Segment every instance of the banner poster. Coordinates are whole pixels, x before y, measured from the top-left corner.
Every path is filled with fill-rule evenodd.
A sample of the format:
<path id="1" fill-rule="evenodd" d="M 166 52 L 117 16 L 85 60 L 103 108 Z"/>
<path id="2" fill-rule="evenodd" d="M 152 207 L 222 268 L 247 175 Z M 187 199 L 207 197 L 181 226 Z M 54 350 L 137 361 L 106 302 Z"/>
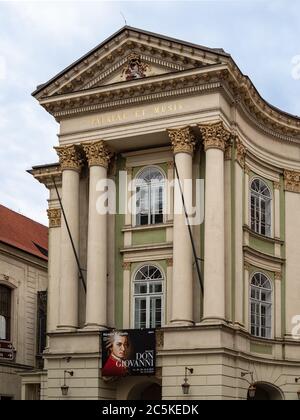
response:
<path id="1" fill-rule="evenodd" d="M 155 364 L 156 352 L 155 329 L 133 329 L 131 330 L 120 330 L 106 331 L 102 332 L 102 376 L 108 376 L 106 377 L 117 376 L 140 375 L 155 375 Z"/>

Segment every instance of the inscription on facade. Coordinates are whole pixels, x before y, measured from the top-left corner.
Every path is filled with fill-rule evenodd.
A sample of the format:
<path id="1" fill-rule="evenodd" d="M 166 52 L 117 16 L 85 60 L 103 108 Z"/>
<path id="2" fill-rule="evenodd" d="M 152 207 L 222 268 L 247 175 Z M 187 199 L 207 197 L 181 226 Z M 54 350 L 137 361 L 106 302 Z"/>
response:
<path id="1" fill-rule="evenodd" d="M 170 115 L 184 110 L 184 105 L 179 102 L 174 102 L 170 103 L 150 106 L 138 109 L 134 109 L 126 111 L 118 112 L 112 112 L 99 115 L 93 118 L 92 123 L 93 127 L 99 127 L 106 126 L 111 124 L 124 122 L 129 121 L 135 121 L 141 119 L 141 120 L 157 116 L 166 115 Z"/>

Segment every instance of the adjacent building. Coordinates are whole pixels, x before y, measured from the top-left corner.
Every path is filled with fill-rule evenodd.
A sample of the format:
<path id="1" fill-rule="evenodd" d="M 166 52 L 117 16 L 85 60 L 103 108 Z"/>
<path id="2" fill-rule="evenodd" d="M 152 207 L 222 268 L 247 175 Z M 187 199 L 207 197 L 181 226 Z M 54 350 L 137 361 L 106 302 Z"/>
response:
<path id="1" fill-rule="evenodd" d="M 300 374 L 300 119 L 276 108 L 262 98 L 248 77 L 242 73 L 230 55 L 221 49 L 212 49 L 129 27 L 124 27 L 38 89 L 32 95 L 60 123 L 58 152 L 59 162 L 49 165 L 36 166 L 29 172 L 49 189 L 49 241 L 48 344 L 44 354 L 44 370 L 23 377 L 24 391 L 35 382 L 40 387 L 42 399 L 215 399 L 247 399 L 254 387 L 256 399 L 296 399 L 299 388 L 295 380 Z M 156 329 L 156 374 L 151 376 L 104 377 L 101 371 L 101 330 Z M 103 184 L 115 185 L 110 214 L 101 214 L 100 208 L 103 203 Z M 190 231 L 184 213 L 174 209 L 182 205 L 182 195 L 190 216 L 190 204 L 200 205 L 200 214 L 190 219 Z M 168 187 L 176 179 L 193 180 L 194 190 Z M 188 395 L 181 390 L 185 375 L 190 387 Z M 62 216 L 57 194 L 61 196 L 68 226 Z M 75 248 L 83 275 L 79 277 Z M 128 202 L 135 208 L 134 212 L 129 211 Z"/>
<path id="2" fill-rule="evenodd" d="M 47 272 L 48 228 L 20 214 L 0 205 L 0 400 L 6 400 L 21 399 L 21 380 L 20 373 L 34 369 L 41 369 L 43 364 L 42 355 L 45 346 L 46 332 L 46 306 Z M 34 399 L 39 398 L 39 386 L 27 387 L 27 399 Z"/>

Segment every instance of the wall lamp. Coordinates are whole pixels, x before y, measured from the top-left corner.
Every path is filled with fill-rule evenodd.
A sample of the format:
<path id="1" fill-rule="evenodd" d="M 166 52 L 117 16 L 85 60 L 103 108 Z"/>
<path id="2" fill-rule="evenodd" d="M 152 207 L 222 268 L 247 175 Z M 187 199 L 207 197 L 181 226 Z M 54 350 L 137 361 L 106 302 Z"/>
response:
<path id="1" fill-rule="evenodd" d="M 255 397 L 256 391 L 256 386 L 254 382 L 253 376 L 253 372 L 251 371 L 242 371 L 241 373 L 241 377 L 243 378 L 248 375 L 250 375 L 251 379 L 251 384 L 247 379 L 247 381 L 250 385 L 248 389 L 249 398 L 252 399 L 256 398 Z"/>
<path id="2" fill-rule="evenodd" d="M 62 386 L 61 387 L 62 394 L 63 396 L 67 396 L 68 394 L 69 386 L 66 385 L 66 375 L 69 374 L 72 378 L 74 374 L 74 372 L 72 371 L 64 370 L 64 382 Z"/>
<path id="3" fill-rule="evenodd" d="M 189 393 L 190 383 L 189 385 L 187 376 L 188 372 L 191 374 L 193 374 L 194 369 L 192 368 L 185 367 L 185 372 L 184 383 L 181 385 L 182 387 L 183 394 L 186 395 Z"/>
<path id="4" fill-rule="evenodd" d="M 295 378 L 295 382 L 297 383 L 300 382 L 300 377 L 296 377 L 298 378 Z M 300 390 L 297 391 L 298 400 L 300 400 Z"/>

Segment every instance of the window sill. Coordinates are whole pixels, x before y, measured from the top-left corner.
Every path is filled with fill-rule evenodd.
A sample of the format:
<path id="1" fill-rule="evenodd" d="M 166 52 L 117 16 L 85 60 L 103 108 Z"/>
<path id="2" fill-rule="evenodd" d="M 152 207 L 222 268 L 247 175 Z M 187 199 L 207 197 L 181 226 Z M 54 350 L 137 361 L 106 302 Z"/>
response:
<path id="1" fill-rule="evenodd" d="M 166 222 L 168 223 L 163 223 L 150 225 L 134 226 L 129 225 L 125 226 L 122 230 L 122 232 L 129 232 L 140 231 L 153 230 L 157 229 L 168 228 L 173 227 L 173 222 Z"/>
<path id="2" fill-rule="evenodd" d="M 275 238 L 263 235 L 258 233 L 254 231 L 246 225 L 243 226 L 243 231 L 248 233 L 253 236 L 259 239 L 264 240 L 268 242 L 273 244 L 277 244 L 284 245 L 284 241 L 280 240 L 279 238 Z"/>

